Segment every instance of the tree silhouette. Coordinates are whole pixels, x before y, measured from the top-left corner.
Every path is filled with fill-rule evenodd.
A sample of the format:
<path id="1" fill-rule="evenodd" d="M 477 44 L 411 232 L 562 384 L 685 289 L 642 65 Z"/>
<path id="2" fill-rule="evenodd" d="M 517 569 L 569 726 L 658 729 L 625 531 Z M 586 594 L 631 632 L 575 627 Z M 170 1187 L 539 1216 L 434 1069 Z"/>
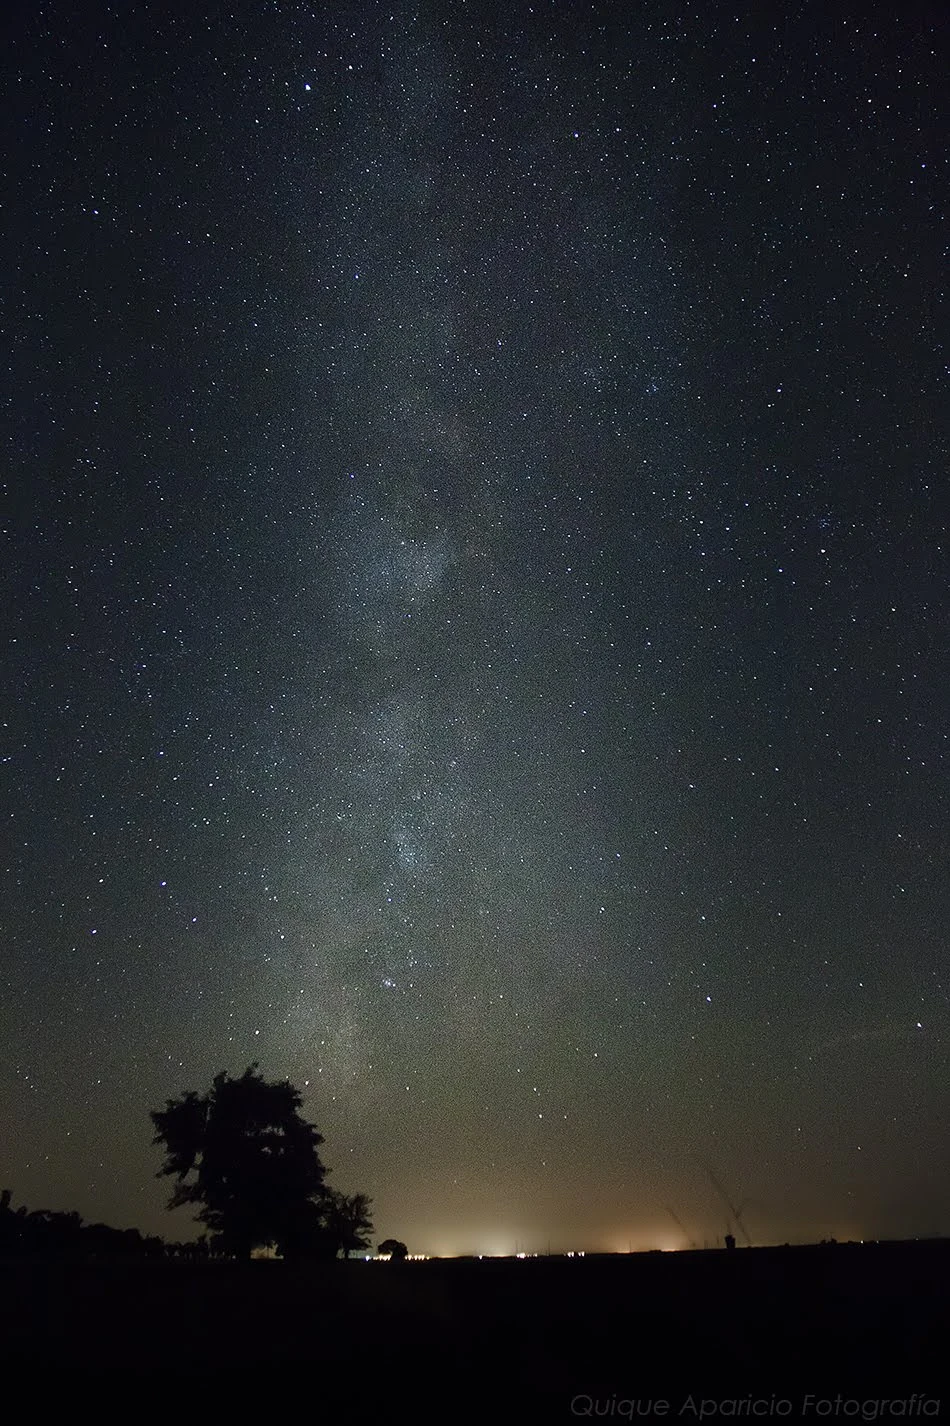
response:
<path id="1" fill-rule="evenodd" d="M 325 1220 L 327 1231 L 334 1245 L 334 1252 L 346 1257 L 350 1252 L 365 1250 L 371 1246 L 369 1236 L 372 1232 L 373 1226 L 369 1211 L 372 1200 L 367 1195 L 360 1193 L 348 1196 L 335 1190 L 329 1189 L 325 1209 Z"/>
<path id="2" fill-rule="evenodd" d="M 205 1096 L 191 1090 L 150 1115 L 157 1133 L 152 1143 L 165 1147 L 166 1158 L 158 1176 L 176 1176 L 177 1184 L 167 1207 L 171 1209 L 190 1204 L 200 1207 L 195 1220 L 205 1225 L 227 1252 L 246 1258 L 256 1246 L 275 1242 L 286 1257 L 301 1254 L 324 1237 L 325 1170 L 317 1152 L 324 1139 L 299 1113 L 303 1097 L 289 1081 L 267 1083 L 253 1064 L 236 1080 L 219 1073 Z"/>
<path id="3" fill-rule="evenodd" d="M 408 1250 L 406 1245 L 402 1241 L 391 1239 L 386 1239 L 378 1245 L 377 1252 L 381 1255 L 387 1255 L 394 1261 L 404 1261 L 408 1256 Z"/>

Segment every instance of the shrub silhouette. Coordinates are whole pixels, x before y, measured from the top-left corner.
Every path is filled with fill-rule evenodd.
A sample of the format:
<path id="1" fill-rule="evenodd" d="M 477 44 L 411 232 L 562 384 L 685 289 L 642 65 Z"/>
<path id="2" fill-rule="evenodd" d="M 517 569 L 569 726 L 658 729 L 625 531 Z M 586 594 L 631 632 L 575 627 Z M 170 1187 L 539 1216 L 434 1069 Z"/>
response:
<path id="1" fill-rule="evenodd" d="M 383 1256 L 388 1255 L 393 1261 L 404 1261 L 408 1256 L 408 1251 L 407 1247 L 403 1242 L 393 1239 L 386 1239 L 378 1245 L 377 1251 L 379 1255 Z"/>

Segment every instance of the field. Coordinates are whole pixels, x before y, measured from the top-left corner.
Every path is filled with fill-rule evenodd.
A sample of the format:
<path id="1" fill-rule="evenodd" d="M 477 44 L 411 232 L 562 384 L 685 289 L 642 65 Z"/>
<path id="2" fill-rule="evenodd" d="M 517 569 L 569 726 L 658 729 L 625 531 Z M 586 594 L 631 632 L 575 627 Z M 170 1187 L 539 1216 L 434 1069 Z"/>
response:
<path id="1" fill-rule="evenodd" d="M 315 1420 L 322 1401 L 342 1402 L 322 1419 L 379 1418 L 380 1409 L 397 1407 L 445 1420 L 569 1420 L 584 1416 L 685 1420 L 726 1416 L 865 1419 L 881 1397 L 905 1402 L 903 1416 L 932 1418 L 935 1397 L 946 1401 L 950 1334 L 950 1241 L 602 1257 L 327 1264 L 304 1268 L 271 1261 L 240 1264 L 161 1261 L 62 1263 L 20 1260 L 1 1264 L 0 1353 L 6 1379 L 71 1383 L 76 1389 L 139 1379 L 161 1388 L 184 1375 L 186 1395 L 241 1385 L 276 1402 L 283 1390 L 305 1386 Z M 890 1419 L 895 1407 L 876 1408 L 879 1419 Z"/>

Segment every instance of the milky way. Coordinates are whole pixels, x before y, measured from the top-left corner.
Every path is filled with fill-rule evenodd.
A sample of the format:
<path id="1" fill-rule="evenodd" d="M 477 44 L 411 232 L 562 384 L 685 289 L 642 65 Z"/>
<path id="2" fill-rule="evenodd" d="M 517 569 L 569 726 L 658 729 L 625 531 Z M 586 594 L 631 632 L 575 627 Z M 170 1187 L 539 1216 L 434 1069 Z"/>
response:
<path id="1" fill-rule="evenodd" d="M 144 18 L 47 7 L 17 19 L 9 58 L 15 276 L 9 392 L 3 751 L 7 785 L 0 1108 L 11 1128 L 4 1174 L 19 1200 L 168 1232 L 147 1112 L 169 1096 L 253 1061 L 302 1085 L 337 1185 L 373 1195 L 379 1231 L 431 1251 L 682 1245 L 669 1203 L 692 1235 L 714 1241 L 726 1226 L 708 1168 L 741 1199 L 758 1240 L 936 1231 L 947 1197 L 947 887 L 945 467 L 936 330 L 936 35 L 900 14 L 860 27 L 808 6 L 776 27 L 756 6 L 721 15 L 611 6 L 287 6 Z"/>

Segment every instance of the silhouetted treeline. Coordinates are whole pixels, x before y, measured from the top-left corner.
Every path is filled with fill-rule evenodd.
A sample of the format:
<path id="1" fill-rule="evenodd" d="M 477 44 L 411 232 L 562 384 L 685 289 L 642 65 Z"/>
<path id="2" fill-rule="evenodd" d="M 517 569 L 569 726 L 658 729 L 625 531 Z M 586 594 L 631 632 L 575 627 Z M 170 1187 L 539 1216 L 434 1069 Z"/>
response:
<path id="1" fill-rule="evenodd" d="M 0 1256 L 87 1257 L 103 1258 L 160 1257 L 166 1253 L 166 1244 L 158 1236 L 145 1236 L 136 1229 L 117 1229 L 102 1223 L 87 1224 L 77 1212 L 61 1212 L 41 1209 L 30 1211 L 24 1205 L 13 1210 L 11 1192 L 7 1189 L 0 1194 Z"/>
<path id="2" fill-rule="evenodd" d="M 325 1184 L 326 1169 L 317 1153 L 324 1137 L 301 1116 L 302 1095 L 288 1079 L 268 1083 L 254 1063 L 237 1079 L 221 1071 L 205 1094 L 189 1091 L 149 1115 L 157 1132 L 153 1142 L 165 1148 L 165 1161 L 157 1177 L 173 1176 L 177 1182 L 168 1208 L 192 1205 L 199 1209 L 194 1220 L 210 1230 L 193 1243 L 165 1243 L 161 1238 L 84 1222 L 78 1213 L 12 1208 L 10 1189 L 0 1193 L 0 1257 L 31 1255 L 96 1258 L 169 1256 L 194 1260 L 249 1257 L 256 1251 L 296 1260 L 334 1259 L 370 1249 L 371 1200 L 364 1192 L 348 1195 Z M 393 1257 L 406 1256 L 404 1244 L 390 1244 Z"/>
<path id="3" fill-rule="evenodd" d="M 90 1259 L 168 1258 L 194 1262 L 230 1259 L 235 1256 L 217 1237 L 204 1234 L 192 1241 L 167 1241 L 156 1235 L 144 1235 L 137 1229 L 118 1229 L 103 1223 L 86 1223 L 79 1213 L 40 1209 L 31 1211 L 25 1205 L 13 1209 L 11 1191 L 5 1188 L 0 1195 L 0 1258 L 23 1257 Z M 344 1251 L 351 1245 L 347 1237 L 349 1218 L 342 1211 L 354 1201 L 339 1196 L 343 1221 L 324 1242 L 324 1256 L 334 1256 L 340 1244 Z M 364 1200 L 355 1195 L 357 1215 Z"/>

